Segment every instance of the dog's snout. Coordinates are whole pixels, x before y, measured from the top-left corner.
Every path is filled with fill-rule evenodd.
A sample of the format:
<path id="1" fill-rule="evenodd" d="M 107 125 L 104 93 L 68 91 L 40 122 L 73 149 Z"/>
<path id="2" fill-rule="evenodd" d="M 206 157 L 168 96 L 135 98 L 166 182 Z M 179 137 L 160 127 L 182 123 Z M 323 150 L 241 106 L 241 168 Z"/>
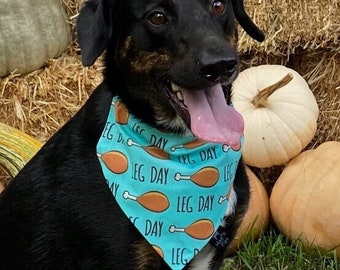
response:
<path id="1" fill-rule="evenodd" d="M 205 79 L 211 82 L 216 82 L 220 81 L 221 77 L 230 77 L 233 75 L 237 68 L 238 62 L 236 59 L 220 59 L 222 60 L 213 61 L 210 63 L 203 64 L 203 63 L 199 61 L 201 76 Z"/>

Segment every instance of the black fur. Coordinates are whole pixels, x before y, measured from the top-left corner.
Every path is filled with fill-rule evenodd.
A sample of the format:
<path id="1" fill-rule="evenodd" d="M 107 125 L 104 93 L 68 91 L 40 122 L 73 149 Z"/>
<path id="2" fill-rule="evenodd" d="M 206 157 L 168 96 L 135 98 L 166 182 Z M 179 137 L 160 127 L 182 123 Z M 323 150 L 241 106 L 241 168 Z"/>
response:
<path id="1" fill-rule="evenodd" d="M 53 136 L 0 195 L 0 269 L 36 270 L 61 269 L 119 269 L 168 269 L 146 243 L 117 205 L 104 179 L 96 154 L 96 145 L 104 127 L 113 95 L 119 95 L 132 113 L 143 121 L 173 132 L 186 132 L 190 124 L 186 112 L 171 104 L 165 90 L 170 82 L 193 90 L 213 85 L 217 79 L 225 84 L 226 90 L 236 76 L 238 59 L 232 42 L 235 38 L 235 30 L 233 8 L 240 22 L 255 38 L 262 39 L 261 33 L 244 13 L 242 1 L 221 0 L 227 6 L 223 14 L 215 15 L 210 10 L 213 0 L 91 0 L 84 5 L 78 20 L 78 34 L 84 65 L 91 65 L 106 49 L 104 80 L 77 114 Z M 227 218 L 228 236 L 233 236 L 248 202 L 249 189 L 242 161 L 238 168 L 234 186 L 239 201 L 235 214 Z M 165 13 L 168 21 L 166 25 L 159 26 L 151 25 L 148 19 L 154 11 Z M 210 269 L 218 269 L 224 257 L 225 250 L 218 250 Z M 179 115 L 182 120 L 174 124 Z M 189 264 L 185 269 L 191 269 Z M 232 61 L 233 67 L 228 66 Z"/>

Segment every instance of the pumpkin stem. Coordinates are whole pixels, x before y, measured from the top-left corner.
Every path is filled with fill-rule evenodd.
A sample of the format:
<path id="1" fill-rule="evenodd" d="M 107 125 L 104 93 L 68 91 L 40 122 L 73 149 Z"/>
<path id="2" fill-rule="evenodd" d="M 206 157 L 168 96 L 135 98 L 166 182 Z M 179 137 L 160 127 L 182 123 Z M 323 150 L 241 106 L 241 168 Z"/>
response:
<path id="1" fill-rule="evenodd" d="M 254 108 L 261 108 L 266 107 L 267 102 L 267 98 L 273 93 L 277 90 L 285 86 L 293 79 L 293 75 L 290 73 L 289 73 L 279 81 L 276 83 L 267 87 L 262 90 L 260 90 L 256 96 L 253 99 L 251 103 L 256 107 Z"/>

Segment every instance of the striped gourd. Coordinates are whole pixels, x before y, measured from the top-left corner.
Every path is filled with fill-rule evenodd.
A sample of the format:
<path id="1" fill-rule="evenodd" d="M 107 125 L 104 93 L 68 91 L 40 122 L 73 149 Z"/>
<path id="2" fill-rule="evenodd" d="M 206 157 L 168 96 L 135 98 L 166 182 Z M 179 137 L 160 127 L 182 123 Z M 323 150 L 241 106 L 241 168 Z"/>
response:
<path id="1" fill-rule="evenodd" d="M 38 151 L 42 147 L 42 142 L 37 140 L 25 133 L 17 129 L 11 127 L 5 124 L 0 122 L 0 166 L 4 168 L 6 172 L 8 172 L 9 176 L 14 177 L 24 166 Z"/>

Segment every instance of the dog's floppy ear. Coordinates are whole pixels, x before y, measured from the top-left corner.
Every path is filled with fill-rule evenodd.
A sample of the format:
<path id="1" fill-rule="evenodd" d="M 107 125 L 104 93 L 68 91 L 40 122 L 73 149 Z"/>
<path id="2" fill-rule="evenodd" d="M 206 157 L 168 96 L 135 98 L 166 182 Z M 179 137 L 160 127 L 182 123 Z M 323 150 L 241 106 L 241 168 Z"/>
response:
<path id="1" fill-rule="evenodd" d="M 113 28 L 112 23 L 113 17 L 112 13 L 112 9 L 114 5 L 119 0 L 91 0 L 86 2 L 84 6 L 81 10 L 77 20 L 77 30 L 78 40 L 81 50 L 82 58 L 82 62 L 84 66 L 91 66 L 95 61 L 103 52 L 106 48 L 111 37 Z"/>
<path id="2" fill-rule="evenodd" d="M 251 19 L 245 11 L 244 6 L 243 0 L 232 0 L 233 7 L 235 16 L 237 20 L 242 27 L 251 37 L 260 42 L 262 42 L 265 38 L 265 36 L 263 32 L 253 23 Z"/>

